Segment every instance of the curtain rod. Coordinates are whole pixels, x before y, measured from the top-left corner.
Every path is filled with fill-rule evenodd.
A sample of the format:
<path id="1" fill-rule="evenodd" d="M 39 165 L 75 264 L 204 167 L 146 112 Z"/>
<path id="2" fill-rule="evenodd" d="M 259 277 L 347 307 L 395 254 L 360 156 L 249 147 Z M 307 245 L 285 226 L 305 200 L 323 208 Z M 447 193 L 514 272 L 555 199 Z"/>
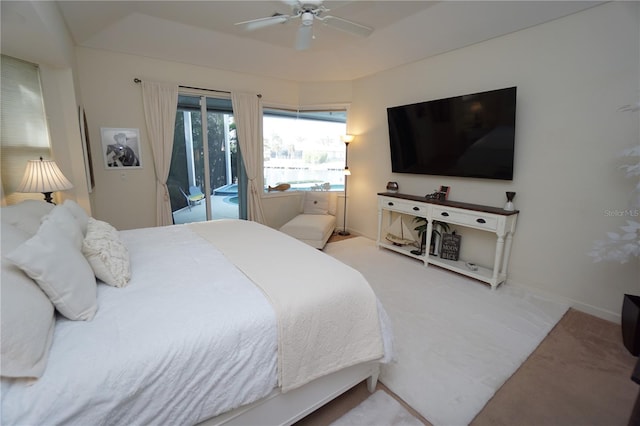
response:
<path id="1" fill-rule="evenodd" d="M 216 90 L 217 89 L 200 88 L 196 87 L 179 85 L 178 87 L 185 89 L 199 90 L 206 91 L 222 93 L 231 94 L 231 92 L 230 91 Z M 138 78 L 133 78 L 134 83 L 138 84 L 142 82 L 142 80 Z M 258 98 L 261 98 L 262 96 L 261 94 L 257 94 Z"/>

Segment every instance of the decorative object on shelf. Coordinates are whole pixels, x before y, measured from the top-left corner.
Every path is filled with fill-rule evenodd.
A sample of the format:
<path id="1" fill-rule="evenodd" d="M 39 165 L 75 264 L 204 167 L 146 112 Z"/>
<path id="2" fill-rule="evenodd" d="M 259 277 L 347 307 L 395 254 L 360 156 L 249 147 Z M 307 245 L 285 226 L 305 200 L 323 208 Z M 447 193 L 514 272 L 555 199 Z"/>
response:
<path id="1" fill-rule="evenodd" d="M 621 323 L 623 338 L 623 342 L 628 351 L 634 356 L 640 355 L 640 296 L 625 294 L 624 296 L 621 317 Z"/>
<path id="2" fill-rule="evenodd" d="M 439 192 L 441 193 L 442 200 L 447 200 L 449 195 L 450 187 L 448 186 L 440 186 Z"/>
<path id="3" fill-rule="evenodd" d="M 348 149 L 349 143 L 355 139 L 354 135 L 347 134 L 341 137 L 341 138 L 345 144 L 345 164 L 344 173 L 345 177 L 344 186 L 344 198 L 343 221 L 343 230 L 338 232 L 338 235 L 345 236 L 351 235 L 347 230 L 346 224 L 347 210 L 347 182 L 348 178 L 351 174 L 348 165 Z"/>
<path id="4" fill-rule="evenodd" d="M 439 241 L 442 235 L 442 232 L 449 232 L 449 224 L 445 222 L 434 220 L 433 223 L 430 247 L 428 252 L 432 255 L 437 255 L 439 250 Z M 414 222 L 422 223 L 413 229 L 418 232 L 421 239 L 421 249 L 426 249 L 426 241 L 427 219 L 424 217 L 414 217 Z M 420 254 L 425 254 L 422 250 Z"/>
<path id="5" fill-rule="evenodd" d="M 52 192 L 67 190 L 73 188 L 73 184 L 65 177 L 60 169 L 53 160 L 44 160 L 41 156 L 39 160 L 28 160 L 27 166 L 22 181 L 15 191 L 25 193 L 43 193 L 45 202 L 54 204 L 51 196 Z"/>
<path id="6" fill-rule="evenodd" d="M 515 209 L 513 202 L 513 200 L 516 194 L 516 192 L 509 191 L 507 192 L 506 193 L 507 201 L 504 207 L 505 212 L 506 211 L 514 211 Z"/>
<path id="7" fill-rule="evenodd" d="M 389 181 L 386 186 L 387 191 L 391 193 L 398 193 L 399 189 L 399 186 L 397 182 L 395 182 Z"/>
<path id="8" fill-rule="evenodd" d="M 440 250 L 440 258 L 450 260 L 457 261 L 459 258 L 460 247 L 461 241 L 461 236 L 456 234 L 455 231 L 451 233 L 446 233 L 442 235 L 442 242 Z"/>
<path id="9" fill-rule="evenodd" d="M 425 198 L 429 200 L 433 200 L 444 201 L 447 195 L 439 190 L 437 190 L 433 192 L 433 193 L 425 195 Z"/>
<path id="10" fill-rule="evenodd" d="M 105 167 L 110 170 L 121 170 L 122 168 L 133 169 L 138 169 L 142 167 L 140 144 L 139 129 L 111 128 L 101 128 L 101 135 L 102 151 Z"/>
<path id="11" fill-rule="evenodd" d="M 287 190 L 290 189 L 291 185 L 287 183 L 282 183 L 272 187 L 273 186 L 268 186 L 268 192 L 274 191 L 278 191 L 282 192 Z"/>
<path id="12" fill-rule="evenodd" d="M 419 244 L 408 226 L 404 220 L 404 216 L 399 215 L 387 230 L 387 234 L 385 238 L 393 244 L 397 246 L 413 245 L 417 247 L 419 246 Z"/>

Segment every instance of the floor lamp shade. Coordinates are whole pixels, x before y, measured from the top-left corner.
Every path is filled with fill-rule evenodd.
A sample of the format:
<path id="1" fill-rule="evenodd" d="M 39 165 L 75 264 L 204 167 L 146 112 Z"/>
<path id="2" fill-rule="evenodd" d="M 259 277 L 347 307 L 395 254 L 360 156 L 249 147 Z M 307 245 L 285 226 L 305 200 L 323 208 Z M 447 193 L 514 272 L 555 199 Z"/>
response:
<path id="1" fill-rule="evenodd" d="M 24 193 L 43 193 L 47 202 L 52 202 L 51 195 L 52 192 L 66 190 L 73 188 L 72 183 L 65 177 L 56 163 L 52 160 L 44 160 L 41 156 L 39 160 L 29 160 L 22 180 L 16 191 Z"/>

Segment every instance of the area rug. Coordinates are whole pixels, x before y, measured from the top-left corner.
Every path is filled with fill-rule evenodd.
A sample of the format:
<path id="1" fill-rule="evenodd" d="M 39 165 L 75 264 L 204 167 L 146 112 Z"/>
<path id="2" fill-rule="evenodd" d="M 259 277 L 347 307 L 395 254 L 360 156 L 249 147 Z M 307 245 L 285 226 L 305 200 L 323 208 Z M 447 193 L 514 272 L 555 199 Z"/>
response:
<path id="1" fill-rule="evenodd" d="M 385 425 L 392 426 L 424 426 L 422 422 L 405 409 L 398 401 L 382 390 L 378 390 L 364 401 L 331 424 L 330 426 L 380 426 Z"/>
<path id="2" fill-rule="evenodd" d="M 385 249 L 378 249 L 372 240 L 360 236 L 328 244 L 323 251 L 360 271 L 368 280 L 391 319 L 395 340 L 395 361 L 382 367 L 380 381 L 434 425 L 468 425 L 499 388 L 527 358 L 564 314 L 569 307 L 539 297 L 506 284 L 494 290 L 480 282 L 434 266 L 424 267 L 422 262 Z"/>

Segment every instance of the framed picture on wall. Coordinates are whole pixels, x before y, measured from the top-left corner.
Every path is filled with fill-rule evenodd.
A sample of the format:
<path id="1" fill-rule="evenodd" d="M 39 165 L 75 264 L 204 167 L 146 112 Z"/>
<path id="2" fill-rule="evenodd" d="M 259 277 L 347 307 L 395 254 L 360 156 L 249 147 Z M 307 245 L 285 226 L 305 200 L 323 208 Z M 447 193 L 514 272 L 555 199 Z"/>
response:
<path id="1" fill-rule="evenodd" d="M 91 149 L 86 115 L 83 106 L 79 106 L 79 125 L 81 137 L 83 152 L 85 167 L 85 174 L 87 178 L 87 183 L 88 191 L 90 194 L 95 186 L 95 181 Z"/>
<path id="2" fill-rule="evenodd" d="M 142 162 L 139 137 L 139 129 L 123 128 L 101 128 L 101 139 L 102 153 L 106 169 L 110 170 L 135 169 L 142 168 Z"/>

